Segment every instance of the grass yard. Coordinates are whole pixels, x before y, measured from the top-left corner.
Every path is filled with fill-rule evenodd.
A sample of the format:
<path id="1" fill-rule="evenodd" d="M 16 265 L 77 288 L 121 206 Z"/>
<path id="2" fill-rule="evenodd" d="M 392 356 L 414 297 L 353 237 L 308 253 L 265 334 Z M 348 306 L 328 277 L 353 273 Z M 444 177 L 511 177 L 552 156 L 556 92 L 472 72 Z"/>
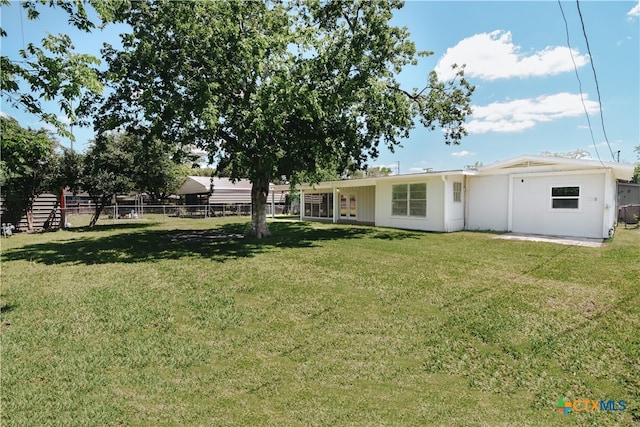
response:
<path id="1" fill-rule="evenodd" d="M 108 222 L 92 231 L 82 229 L 35 235 L 19 235 L 2 240 L 1 289 L 1 426 L 85 425 L 90 426 L 224 426 L 228 425 L 317 426 L 357 425 L 388 426 L 438 425 L 447 426 L 627 426 L 640 424 L 640 229 L 619 229 L 613 241 L 598 249 L 542 243 L 498 240 L 486 233 L 441 234 L 275 220 L 270 224 L 275 237 L 261 241 L 240 237 L 250 226 L 246 219 L 172 219 L 112 225 Z M 559 399 L 625 400 L 626 411 L 571 412 L 565 415 L 554 409 Z"/>

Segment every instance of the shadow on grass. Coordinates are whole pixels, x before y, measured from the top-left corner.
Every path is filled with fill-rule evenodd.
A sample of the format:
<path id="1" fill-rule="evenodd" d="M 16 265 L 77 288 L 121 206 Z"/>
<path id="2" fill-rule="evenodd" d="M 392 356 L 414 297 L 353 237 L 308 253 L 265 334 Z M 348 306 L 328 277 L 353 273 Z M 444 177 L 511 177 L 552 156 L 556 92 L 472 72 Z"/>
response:
<path id="1" fill-rule="evenodd" d="M 404 232 L 380 232 L 374 228 L 366 227 L 353 227 L 315 228 L 312 224 L 301 222 L 278 222 L 269 224 L 273 237 L 261 239 L 247 237 L 250 225 L 246 223 L 221 224 L 209 229 L 182 229 L 170 231 L 145 229 L 148 225 L 129 224 L 117 226 L 106 225 L 92 230 L 128 229 L 130 231 L 104 236 L 80 238 L 66 241 L 56 241 L 29 245 L 6 251 L 3 255 L 5 261 L 24 260 L 51 265 L 68 263 L 89 265 L 93 264 L 149 262 L 193 256 L 197 256 L 220 262 L 228 260 L 249 257 L 278 248 L 312 248 L 322 241 L 361 238 L 399 239 L 418 238 L 419 234 Z"/>
<path id="2" fill-rule="evenodd" d="M 67 228 L 64 230 L 71 232 L 100 231 L 121 230 L 135 230 L 148 228 L 156 225 L 160 222 L 152 221 L 138 222 L 119 223 L 103 224 L 98 224 L 91 228 L 87 226 L 75 227 Z"/>

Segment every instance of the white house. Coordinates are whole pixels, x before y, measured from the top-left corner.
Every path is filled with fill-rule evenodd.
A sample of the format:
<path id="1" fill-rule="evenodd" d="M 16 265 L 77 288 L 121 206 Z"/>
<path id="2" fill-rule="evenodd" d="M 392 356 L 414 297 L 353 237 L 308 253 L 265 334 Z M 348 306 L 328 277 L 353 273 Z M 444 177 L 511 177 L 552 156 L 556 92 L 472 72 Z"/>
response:
<path id="1" fill-rule="evenodd" d="M 301 186 L 301 219 L 370 224 L 380 226 L 429 231 L 448 232 L 463 230 L 489 230 L 564 236 L 607 238 L 613 231 L 616 219 L 617 180 L 630 180 L 635 166 L 628 164 L 525 155 L 479 168 L 475 171 L 457 170 L 327 182 Z"/>

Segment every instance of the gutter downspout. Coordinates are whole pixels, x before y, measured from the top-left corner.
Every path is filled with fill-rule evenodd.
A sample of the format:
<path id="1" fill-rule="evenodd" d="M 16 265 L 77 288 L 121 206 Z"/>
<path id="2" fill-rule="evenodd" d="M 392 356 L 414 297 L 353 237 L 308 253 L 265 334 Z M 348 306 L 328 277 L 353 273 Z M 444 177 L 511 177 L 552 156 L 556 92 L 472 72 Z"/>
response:
<path id="1" fill-rule="evenodd" d="M 299 206 L 300 204 L 299 211 L 299 220 L 302 221 L 303 219 L 303 215 L 305 206 L 304 201 L 304 191 L 301 187 L 300 190 L 300 199 Z"/>
<path id="2" fill-rule="evenodd" d="M 462 190 L 464 195 L 463 199 L 464 203 L 463 214 L 463 230 L 467 230 L 468 228 L 468 217 L 469 207 L 467 189 L 468 181 L 468 177 L 465 173 L 465 175 L 463 175 L 463 188 Z"/>
<path id="3" fill-rule="evenodd" d="M 512 232 L 513 212 L 513 204 L 514 178 L 512 174 L 509 174 L 508 177 L 509 181 L 508 182 L 508 195 L 507 218 L 507 232 Z"/>
<path id="4" fill-rule="evenodd" d="M 333 212 L 332 223 L 334 224 L 338 223 L 339 212 L 340 204 L 340 190 L 334 186 L 332 187 L 333 199 Z"/>
<path id="5" fill-rule="evenodd" d="M 449 232 L 448 217 L 448 213 L 449 209 L 448 208 L 447 185 L 447 176 L 445 175 L 441 175 L 441 178 L 443 182 L 443 231 L 445 232 Z"/>

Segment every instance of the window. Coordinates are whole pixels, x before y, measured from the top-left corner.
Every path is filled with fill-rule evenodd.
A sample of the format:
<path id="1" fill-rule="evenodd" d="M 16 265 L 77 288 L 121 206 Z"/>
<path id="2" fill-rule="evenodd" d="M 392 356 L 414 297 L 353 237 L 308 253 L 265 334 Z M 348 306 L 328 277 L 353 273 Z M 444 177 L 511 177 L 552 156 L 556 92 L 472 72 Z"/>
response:
<path id="1" fill-rule="evenodd" d="M 552 209 L 579 209 L 579 205 L 580 187 L 576 186 L 569 186 L 567 187 L 552 187 L 551 192 L 552 205 Z"/>
<path id="2" fill-rule="evenodd" d="M 392 185 L 392 215 L 397 216 L 409 216 L 426 217 L 426 208 L 427 204 L 426 195 L 426 183 L 420 183 L 416 184 L 410 184 Z"/>
<path id="3" fill-rule="evenodd" d="M 456 202 L 461 202 L 462 196 L 461 198 L 462 192 L 462 183 L 460 182 L 454 182 L 453 185 L 453 201 Z"/>
<path id="4" fill-rule="evenodd" d="M 304 216 L 308 217 L 323 218 L 333 218 L 333 193 L 304 193 Z"/>
<path id="5" fill-rule="evenodd" d="M 407 206 L 408 198 L 407 185 L 392 185 L 392 215 L 407 215 Z"/>

